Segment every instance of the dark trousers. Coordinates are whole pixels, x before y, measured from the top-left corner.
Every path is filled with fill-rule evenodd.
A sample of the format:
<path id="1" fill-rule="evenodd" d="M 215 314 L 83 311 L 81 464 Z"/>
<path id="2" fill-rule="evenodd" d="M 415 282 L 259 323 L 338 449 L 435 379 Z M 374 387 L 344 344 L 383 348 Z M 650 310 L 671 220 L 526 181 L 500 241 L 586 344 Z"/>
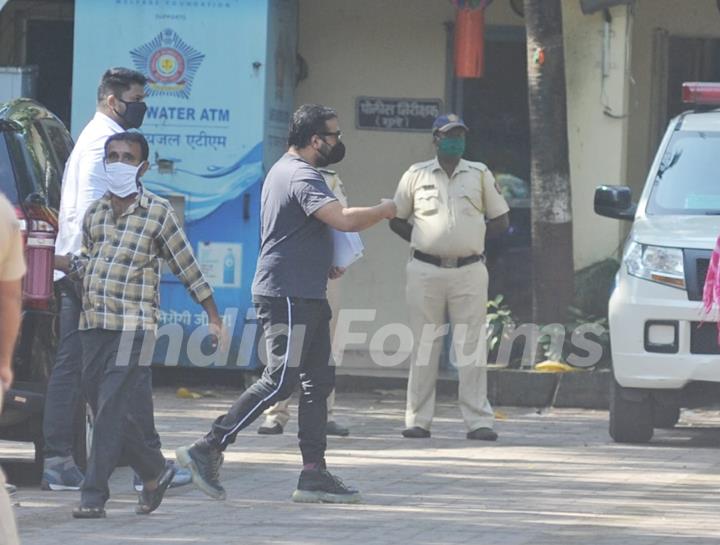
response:
<path id="1" fill-rule="evenodd" d="M 121 458 L 125 459 L 144 482 L 158 478 L 165 467 L 165 460 L 158 446 L 149 446 L 145 433 L 153 421 L 151 390 L 148 386 L 151 382 L 148 352 L 143 352 L 147 359 L 141 357 L 142 342 L 147 335 L 152 335 L 149 341 L 154 343 L 154 335 L 150 332 L 137 331 L 133 333 L 95 329 L 80 332 L 83 349 L 83 370 L 82 377 L 83 391 L 94 415 L 94 425 L 91 451 L 81 492 L 81 505 L 89 507 L 102 507 L 109 497 L 108 480 Z"/>
<path id="2" fill-rule="evenodd" d="M 327 398 L 334 386 L 335 369 L 330 363 L 330 343 L 329 322 L 332 314 L 326 299 L 285 298 L 254 296 L 257 316 L 264 330 L 267 350 L 267 365 L 260 379 L 244 391 L 225 416 L 218 417 L 206 438 L 209 443 L 223 450 L 234 441 L 238 432 L 250 424 L 270 406 L 289 397 L 301 383 L 298 418 L 300 450 L 305 464 L 323 462 L 326 446 Z"/>
<path id="3" fill-rule="evenodd" d="M 82 306 L 80 298 L 74 290 L 69 280 L 64 279 L 59 282 L 59 344 L 53 369 L 48 383 L 45 400 L 43 420 L 44 449 L 46 457 L 69 456 L 73 455 L 73 421 L 78 409 L 78 404 L 81 398 L 82 347 L 78 331 L 78 324 Z"/>
<path id="4" fill-rule="evenodd" d="M 43 420 L 44 449 L 45 457 L 73 456 L 74 427 L 73 423 L 78 411 L 78 404 L 84 401 L 82 394 L 81 379 L 83 364 L 83 350 L 78 327 L 82 304 L 76 288 L 70 280 L 66 277 L 58 281 L 59 295 L 59 324 L 60 334 L 57 354 L 46 392 Z M 160 448 L 160 440 L 152 418 L 142 423 L 146 425 L 144 432 L 149 445 Z M 145 399 L 149 400 L 149 411 L 152 415 L 152 383 L 149 379 L 145 387 L 150 393 Z M 140 412 L 147 413 L 148 407 L 142 407 Z"/>

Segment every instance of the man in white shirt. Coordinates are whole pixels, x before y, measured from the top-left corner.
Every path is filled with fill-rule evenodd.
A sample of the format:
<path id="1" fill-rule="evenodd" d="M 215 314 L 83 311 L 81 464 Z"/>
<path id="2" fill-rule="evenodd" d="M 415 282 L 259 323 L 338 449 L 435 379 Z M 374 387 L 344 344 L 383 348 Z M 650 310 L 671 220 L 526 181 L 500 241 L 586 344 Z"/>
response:
<path id="1" fill-rule="evenodd" d="M 85 213 L 91 203 L 103 196 L 108 191 L 103 161 L 105 140 L 113 134 L 140 127 L 147 107 L 144 102 L 146 78 L 141 73 L 124 68 L 111 68 L 103 74 L 98 90 L 96 113 L 80 135 L 66 164 L 63 176 L 56 255 L 80 254 L 82 238 L 82 224 Z M 45 444 L 45 457 L 42 486 L 46 490 L 78 490 L 83 477 L 73 458 L 73 422 L 78 412 L 81 393 L 82 350 L 78 333 L 78 323 L 82 306 L 79 287 L 61 273 L 56 273 L 56 280 L 59 290 L 60 338 L 56 359 L 47 390 L 44 412 L 43 428 Z"/>

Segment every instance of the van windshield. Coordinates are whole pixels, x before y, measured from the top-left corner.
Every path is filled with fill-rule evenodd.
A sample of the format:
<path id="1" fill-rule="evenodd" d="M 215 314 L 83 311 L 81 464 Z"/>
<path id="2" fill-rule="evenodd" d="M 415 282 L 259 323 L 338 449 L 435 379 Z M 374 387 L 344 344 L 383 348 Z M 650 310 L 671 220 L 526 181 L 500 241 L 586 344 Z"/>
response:
<path id="1" fill-rule="evenodd" d="M 674 134 L 662 158 L 651 192 L 647 209 L 647 214 L 662 215 L 720 215 L 720 132 L 681 131 Z"/>

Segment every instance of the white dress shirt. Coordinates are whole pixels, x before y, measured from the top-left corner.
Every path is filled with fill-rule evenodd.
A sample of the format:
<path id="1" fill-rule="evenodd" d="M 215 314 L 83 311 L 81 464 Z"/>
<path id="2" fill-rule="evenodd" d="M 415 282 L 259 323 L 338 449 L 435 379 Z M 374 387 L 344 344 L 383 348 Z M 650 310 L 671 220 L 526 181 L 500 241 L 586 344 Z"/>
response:
<path id="1" fill-rule="evenodd" d="M 107 190 L 107 184 L 103 161 L 105 141 L 113 134 L 123 132 L 123 128 L 104 113 L 96 112 L 93 118 L 82 131 L 66 164 L 63 177 L 59 217 L 59 232 L 56 240 L 55 251 L 57 255 L 80 254 L 82 238 L 82 226 L 84 215 L 90 204 L 104 195 Z M 56 271 L 55 280 L 65 275 Z"/>

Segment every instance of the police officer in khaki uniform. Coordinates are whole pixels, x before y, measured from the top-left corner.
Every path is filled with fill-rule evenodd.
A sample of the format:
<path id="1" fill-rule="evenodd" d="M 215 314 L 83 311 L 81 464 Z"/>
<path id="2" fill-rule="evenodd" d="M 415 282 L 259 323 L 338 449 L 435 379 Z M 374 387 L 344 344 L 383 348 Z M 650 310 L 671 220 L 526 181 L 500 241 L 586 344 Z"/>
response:
<path id="1" fill-rule="evenodd" d="M 456 114 L 441 115 L 433 123 L 433 140 L 437 153 L 436 159 L 411 166 L 400 180 L 395 197 L 397 216 L 390 225 L 394 232 L 410 242 L 413 256 L 407 265 L 406 294 L 414 343 L 408 383 L 404 438 L 429 438 L 435 406 L 436 381 L 444 335 L 449 331 L 453 337 L 453 349 L 459 380 L 459 403 L 469 439 L 496 441 L 493 410 L 487 399 L 486 334 L 486 311 L 488 276 L 483 255 L 486 237 L 499 236 L 507 230 L 509 209 L 489 169 L 482 163 L 463 160 L 467 127 Z"/>
<path id="2" fill-rule="evenodd" d="M 290 398 L 276 403 L 265 411 L 265 421 L 258 429 L 258 434 L 269 435 L 282 434 L 290 418 L 289 406 Z M 340 304 L 340 285 L 342 278 L 328 279 L 327 290 L 327 297 L 332 313 L 330 324 L 330 331 L 331 339 L 334 340 L 335 330 Z M 343 207 L 347 207 L 348 203 L 343 184 L 336 172 L 325 168 L 318 168 L 327 184 Z M 335 421 L 333 411 L 335 399 L 335 390 L 333 389 L 327 400 L 327 422 L 326 435 L 349 436 L 349 429 Z M 339 359 L 337 354 L 333 351 L 333 358 Z"/>

